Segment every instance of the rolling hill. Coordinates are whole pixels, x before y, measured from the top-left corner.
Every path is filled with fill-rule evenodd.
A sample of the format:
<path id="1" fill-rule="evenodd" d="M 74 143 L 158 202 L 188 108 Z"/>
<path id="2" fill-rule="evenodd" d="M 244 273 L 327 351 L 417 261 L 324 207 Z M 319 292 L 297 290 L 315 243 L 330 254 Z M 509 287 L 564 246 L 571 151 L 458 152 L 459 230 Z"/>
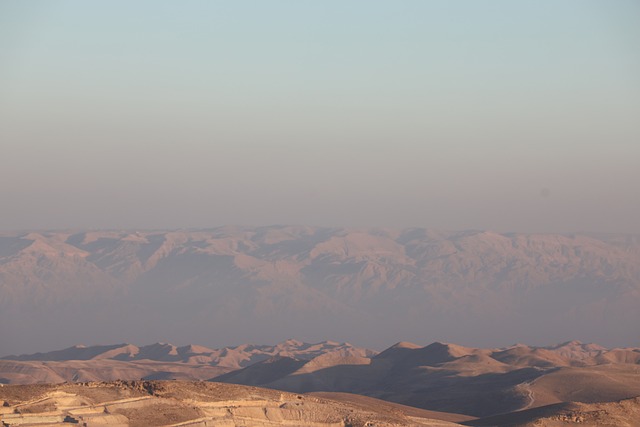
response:
<path id="1" fill-rule="evenodd" d="M 340 343 L 328 341 L 312 344 L 290 339 L 276 345 L 244 345 L 219 349 L 211 349 L 196 345 L 190 345 L 179 347 L 166 343 L 158 343 L 140 347 L 129 344 L 90 346 L 78 345 L 61 350 L 42 353 L 8 356 L 0 359 L 0 383 L 22 384 L 43 383 L 57 383 L 67 381 L 100 381 L 154 379 L 204 380 L 274 357 L 294 357 L 298 360 L 310 360 L 322 355 L 326 357 L 332 354 L 365 358 L 374 355 L 374 351 L 353 346 L 347 343 Z"/>
<path id="2" fill-rule="evenodd" d="M 556 408 L 567 402 L 590 404 L 616 401 L 640 396 L 640 348 L 620 348 L 610 349 L 594 344 L 585 344 L 575 341 L 547 347 L 533 347 L 520 344 L 508 347 L 483 349 L 436 342 L 426 346 L 400 342 L 379 353 L 335 342 L 308 344 L 292 339 L 274 346 L 258 346 L 248 345 L 213 350 L 194 345 L 182 347 L 160 344 L 139 347 L 127 345 L 84 347 L 76 346 L 63 350 L 30 355 L 10 356 L 0 360 L 0 382 L 19 384 L 130 380 L 167 380 L 210 381 L 262 387 L 296 393 L 314 393 L 329 398 L 332 394 L 353 400 L 374 398 L 431 411 L 466 415 L 470 418 L 481 418 L 542 407 Z"/>
<path id="3" fill-rule="evenodd" d="M 573 341 L 550 347 L 531 347 L 523 345 L 493 349 L 470 348 L 438 342 L 422 347 L 411 343 L 401 342 L 370 358 L 357 358 L 331 353 L 306 361 L 283 357 L 269 359 L 244 368 L 214 377 L 214 381 L 258 386 L 297 392 L 331 391 L 359 394 L 430 410 L 458 413 L 476 417 L 484 417 L 563 402 L 607 402 L 640 396 L 640 348 L 607 349 L 600 346 Z"/>

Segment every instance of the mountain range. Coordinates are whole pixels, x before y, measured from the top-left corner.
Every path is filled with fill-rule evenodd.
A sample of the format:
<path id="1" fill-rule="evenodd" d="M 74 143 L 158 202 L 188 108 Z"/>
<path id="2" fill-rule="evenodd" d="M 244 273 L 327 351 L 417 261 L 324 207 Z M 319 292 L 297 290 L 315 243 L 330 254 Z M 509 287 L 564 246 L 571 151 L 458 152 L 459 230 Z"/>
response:
<path id="1" fill-rule="evenodd" d="M 203 230 L 145 231 L 32 231 L 0 234 L 0 355 L 40 351 L 85 342 L 176 342 L 182 345 L 197 341 L 211 347 L 248 342 L 276 342 L 295 336 L 311 342 L 334 338 L 381 350 L 401 338 L 416 342 L 449 341 L 481 346 L 525 342 L 541 345 L 575 339 L 599 342 L 611 347 L 637 344 L 640 316 L 640 236 L 630 235 L 563 234 L 526 234 L 473 231 L 448 232 L 425 229 L 368 229 L 295 226 L 227 227 Z"/>

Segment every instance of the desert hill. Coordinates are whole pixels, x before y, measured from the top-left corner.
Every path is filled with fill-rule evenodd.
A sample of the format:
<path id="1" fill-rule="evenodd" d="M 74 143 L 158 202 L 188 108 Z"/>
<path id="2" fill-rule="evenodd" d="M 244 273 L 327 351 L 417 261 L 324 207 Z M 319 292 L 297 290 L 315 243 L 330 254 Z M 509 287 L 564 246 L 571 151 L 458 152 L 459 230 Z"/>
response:
<path id="1" fill-rule="evenodd" d="M 190 345 L 178 347 L 168 343 L 157 343 L 140 347 L 130 344 L 121 344 L 105 346 L 92 346 L 76 345 L 63 350 L 41 353 L 6 356 L 0 359 L 22 361 L 57 361 L 110 359 L 124 361 L 136 361 L 143 360 L 205 364 L 234 369 L 240 368 L 274 356 L 287 356 L 307 360 L 323 354 L 335 352 L 357 356 L 369 356 L 376 355 L 375 351 L 356 347 L 348 343 L 339 343 L 331 341 L 327 341 L 316 343 L 305 343 L 294 339 L 290 339 L 275 345 L 258 345 L 248 344 L 232 347 L 226 347 L 219 349 L 212 349 L 197 345 Z"/>
<path id="2" fill-rule="evenodd" d="M 78 346 L 59 351 L 10 357 L 0 360 L 0 382 L 18 384 L 127 380 L 203 380 L 261 387 L 297 393 L 320 392 L 367 396 L 432 411 L 461 414 L 471 417 L 485 417 L 569 402 L 594 403 L 609 402 L 640 396 L 640 348 L 608 349 L 602 346 L 572 341 L 553 346 L 536 347 L 520 344 L 504 348 L 475 348 L 438 342 L 423 346 L 407 342 L 400 342 L 379 353 L 330 341 L 312 344 L 288 340 L 273 346 L 244 345 L 216 350 L 194 345 L 178 347 L 163 343 L 140 347 L 128 345 L 85 347 Z M 141 354 L 157 359 L 141 359 L 136 356 Z M 233 355 L 231 361 L 219 355 Z"/>
<path id="3" fill-rule="evenodd" d="M 330 357 L 357 357 L 364 358 L 376 355 L 374 351 L 356 347 L 350 344 L 327 341 L 316 343 L 307 343 L 290 339 L 275 345 L 256 345 L 248 344 L 218 349 L 211 349 L 197 345 L 190 345 L 179 347 L 166 343 L 157 343 L 140 347 L 130 344 L 124 344 L 100 346 L 85 346 L 79 345 L 56 351 L 15 356 L 6 356 L 0 360 L 0 383 L 24 384 L 39 383 L 57 383 L 67 381 L 100 381 L 150 379 L 204 380 L 275 357 L 286 358 L 294 358 L 301 361 L 312 360 L 319 356 Z"/>
<path id="4" fill-rule="evenodd" d="M 461 425 L 431 417 L 438 414 L 381 402 L 381 407 L 375 399 L 363 400 L 353 403 L 336 395 L 326 398 L 316 396 L 296 394 L 236 385 L 200 382 L 160 382 L 156 381 L 132 382 L 109 382 L 29 386 L 0 386 L 0 399 L 4 404 L 0 409 L 0 418 L 3 425 L 62 426 L 72 423 L 90 426 L 103 425 L 140 427 L 167 426 L 190 426 L 194 427 L 227 426 L 261 427 L 287 425 L 299 425 L 320 427 L 409 426 L 443 427 Z M 442 414 L 446 417 L 456 417 L 451 414 Z"/>
<path id="5" fill-rule="evenodd" d="M 640 424 L 640 397 L 615 402 L 586 404 L 582 403 L 560 403 L 522 411 L 481 419 L 466 421 L 463 425 L 482 427 L 502 426 L 507 427 L 537 427 L 541 426 L 552 427 L 559 427 L 577 425 L 588 427 L 634 427 Z"/>
<path id="6" fill-rule="evenodd" d="M 47 427 L 68 425 L 72 423 L 90 426 L 110 425 L 119 426 L 232 426 L 258 427 L 286 425 L 325 426 L 421 426 L 444 427 L 450 426 L 557 427 L 576 425 L 591 427 L 601 426 L 634 427 L 640 422 L 640 397 L 615 402 L 599 403 L 563 402 L 479 419 L 452 413 L 428 411 L 357 395 L 341 393 L 296 394 L 253 387 L 208 382 L 158 381 L 116 381 L 50 385 L 20 385 L 0 387 L 0 421 L 7 426 L 25 425 Z"/>
<path id="7" fill-rule="evenodd" d="M 628 345 L 637 341 L 636 327 L 640 322 L 640 240 L 636 236 L 573 234 L 523 234 L 476 231 L 447 232 L 422 229 L 363 229 L 294 226 L 224 227 L 205 230 L 141 231 L 44 231 L 0 234 L 0 333 L 3 343 L 0 354 L 33 352 L 85 342 L 158 341 L 200 342 L 210 347 L 236 342 L 276 342 L 294 336 L 317 342 L 329 336 L 342 341 L 357 338 L 362 345 L 382 349 L 401 336 L 422 342 L 445 338 L 455 342 L 478 343 L 477 336 L 501 346 L 512 342 L 562 342 L 575 337 L 612 346 Z"/>
<path id="8" fill-rule="evenodd" d="M 547 348 L 518 345 L 507 348 L 489 349 L 471 348 L 436 342 L 424 347 L 409 343 L 399 343 L 370 358 L 341 357 L 333 352 L 330 357 L 322 356 L 306 361 L 289 358 L 271 359 L 216 377 L 215 381 L 252 385 L 297 392 L 329 391 L 355 393 L 425 409 L 481 417 L 562 402 L 605 402 L 640 396 L 640 365 L 637 358 L 640 349 L 635 348 L 610 350 L 600 346 L 573 341 Z"/>

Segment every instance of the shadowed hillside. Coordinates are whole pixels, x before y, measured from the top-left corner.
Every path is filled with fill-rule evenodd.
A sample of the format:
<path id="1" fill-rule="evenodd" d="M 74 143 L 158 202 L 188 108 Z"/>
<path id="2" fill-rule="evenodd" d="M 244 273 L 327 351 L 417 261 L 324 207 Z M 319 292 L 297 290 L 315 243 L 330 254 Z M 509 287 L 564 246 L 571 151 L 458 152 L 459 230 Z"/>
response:
<path id="1" fill-rule="evenodd" d="M 431 410 L 464 414 L 481 417 L 563 402 L 608 402 L 640 395 L 640 365 L 636 358 L 640 351 L 636 348 L 610 350 L 600 346 L 573 341 L 555 346 L 543 348 L 520 345 L 507 348 L 489 349 L 469 348 L 451 344 L 434 343 L 424 347 L 405 342 L 397 344 L 371 358 L 340 357 L 338 352 L 305 361 L 290 358 L 266 361 L 216 377 L 215 381 L 254 385 L 296 392 L 326 391 L 355 393 Z M 619 357 L 617 362 L 609 361 L 615 356 Z"/>

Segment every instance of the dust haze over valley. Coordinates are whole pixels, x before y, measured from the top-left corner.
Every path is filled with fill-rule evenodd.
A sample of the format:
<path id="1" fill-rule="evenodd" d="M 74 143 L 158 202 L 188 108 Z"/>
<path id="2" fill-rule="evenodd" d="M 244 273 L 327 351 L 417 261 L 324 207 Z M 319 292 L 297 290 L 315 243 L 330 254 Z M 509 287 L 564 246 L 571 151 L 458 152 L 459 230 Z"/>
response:
<path id="1" fill-rule="evenodd" d="M 640 237 L 631 235 L 503 234 L 479 231 L 443 232 L 425 229 L 353 229 L 293 226 L 235 227 L 185 231 L 111 231 L 6 233 L 0 236 L 0 330 L 3 339 L 2 355 L 51 350 L 77 344 L 96 344 L 170 342 L 180 345 L 197 344 L 220 347 L 250 343 L 269 344 L 292 338 L 313 342 L 329 339 L 349 342 L 379 350 L 403 339 L 426 344 L 435 340 L 478 346 L 504 346 L 520 342 L 542 346 L 577 339 L 609 346 L 638 346 L 637 326 L 640 320 Z"/>

